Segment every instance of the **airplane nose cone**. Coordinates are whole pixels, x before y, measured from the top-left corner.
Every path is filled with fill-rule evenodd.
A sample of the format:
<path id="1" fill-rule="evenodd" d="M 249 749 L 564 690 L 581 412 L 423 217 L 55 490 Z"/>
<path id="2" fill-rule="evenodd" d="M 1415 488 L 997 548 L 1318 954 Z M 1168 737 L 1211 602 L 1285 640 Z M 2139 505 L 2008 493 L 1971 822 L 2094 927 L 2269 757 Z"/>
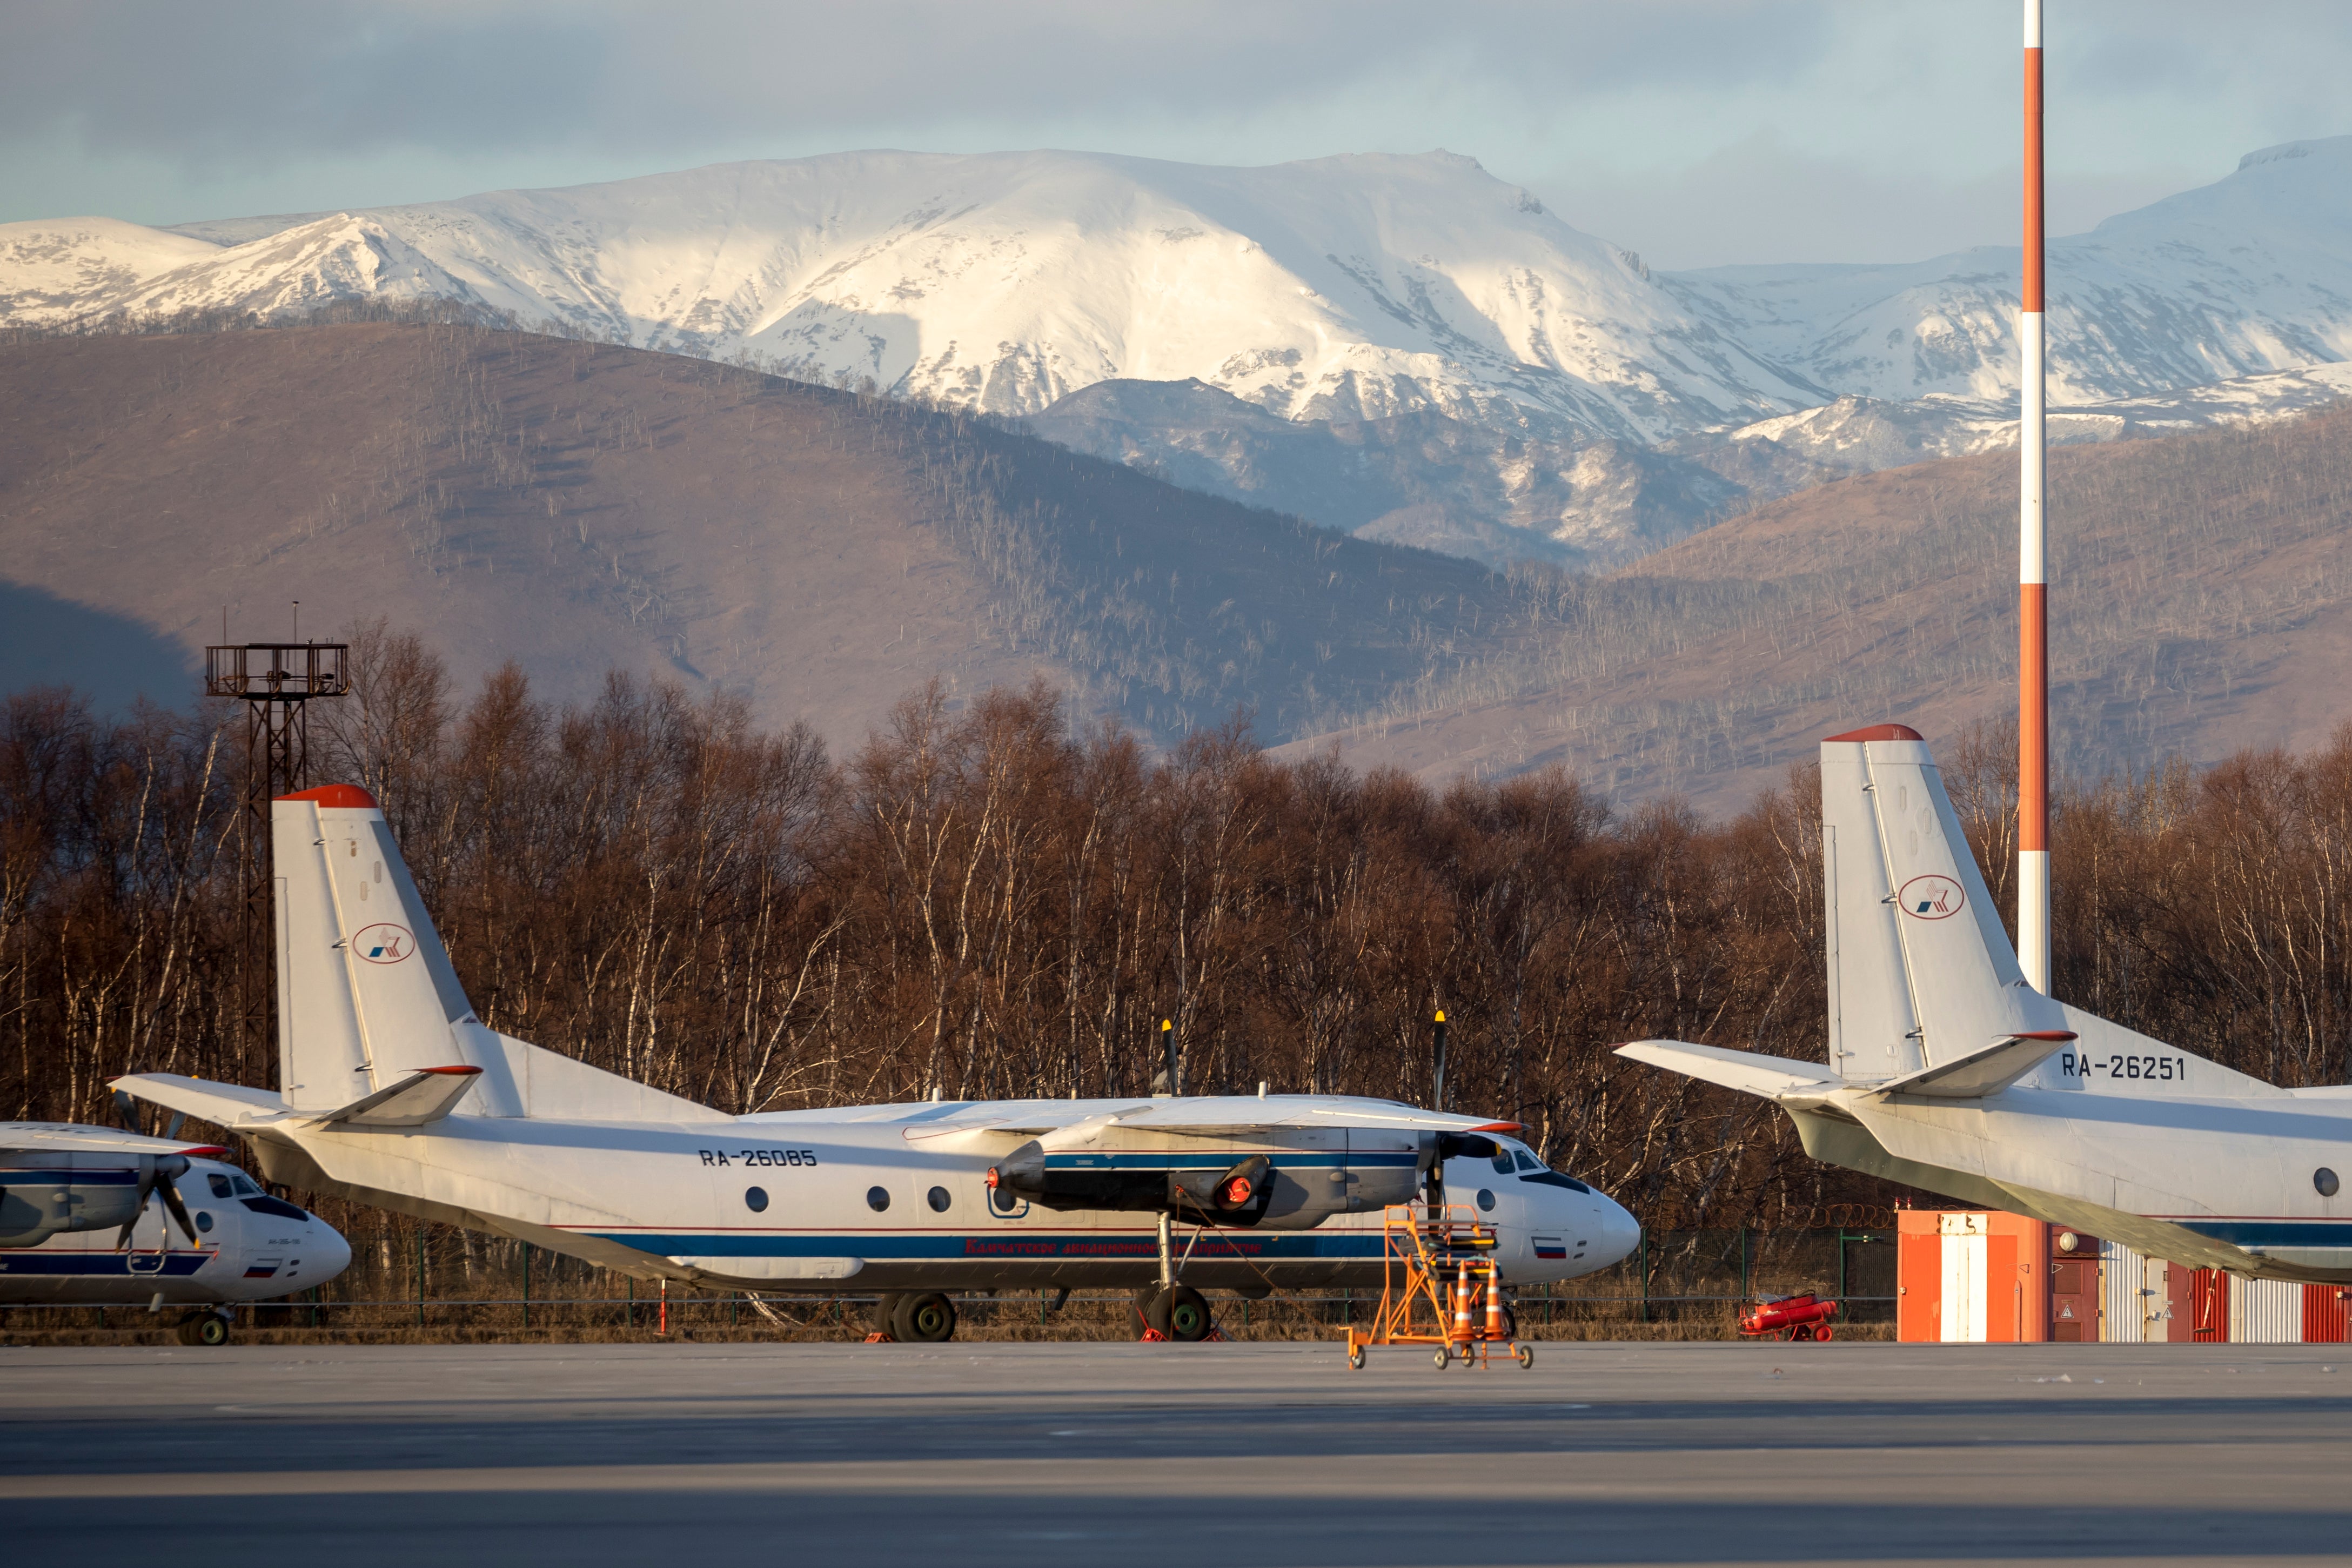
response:
<path id="1" fill-rule="evenodd" d="M 1594 1240 L 1593 1255 L 1589 1260 L 1593 1268 L 1603 1268 L 1626 1257 L 1638 1246 L 1641 1237 L 1640 1224 L 1630 1213 L 1612 1200 L 1596 1194 L 1595 1198 L 1601 1206 L 1598 1226 L 1600 1234 Z"/>
<path id="2" fill-rule="evenodd" d="M 338 1276 L 347 1268 L 352 1260 L 352 1250 L 346 1239 L 333 1227 L 314 1215 L 312 1221 L 314 1238 L 307 1244 L 303 1272 L 305 1282 L 310 1285 L 321 1284 Z"/>

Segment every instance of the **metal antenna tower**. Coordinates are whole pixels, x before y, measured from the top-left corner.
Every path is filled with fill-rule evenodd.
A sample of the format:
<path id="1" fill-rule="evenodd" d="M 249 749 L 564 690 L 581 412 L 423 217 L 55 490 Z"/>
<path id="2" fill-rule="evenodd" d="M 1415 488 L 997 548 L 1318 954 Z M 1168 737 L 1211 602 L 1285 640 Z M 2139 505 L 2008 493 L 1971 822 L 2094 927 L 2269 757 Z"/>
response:
<path id="1" fill-rule="evenodd" d="M 277 1055 L 270 1047 L 276 1000 L 275 972 L 276 933 L 270 845 L 270 801 L 309 787 L 307 715 L 310 700 L 343 696 L 349 689 L 348 645 L 338 643 L 251 643 L 207 647 L 206 690 L 212 696 L 243 700 L 247 706 L 247 772 L 236 835 L 243 924 L 237 978 L 237 1061 L 233 1081 L 250 1083 L 255 1059 L 275 1064 Z"/>

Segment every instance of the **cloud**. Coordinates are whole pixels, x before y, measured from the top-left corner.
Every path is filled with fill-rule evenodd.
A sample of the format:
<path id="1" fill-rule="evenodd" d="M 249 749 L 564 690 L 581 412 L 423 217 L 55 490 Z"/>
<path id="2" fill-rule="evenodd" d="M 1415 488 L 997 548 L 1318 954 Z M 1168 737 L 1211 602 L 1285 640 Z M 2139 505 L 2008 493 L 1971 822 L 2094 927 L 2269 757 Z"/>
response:
<path id="1" fill-rule="evenodd" d="M 1550 4 L 1201 0 L 1149 6 L 1052 0 L 622 4 L 619 0 L 261 0 L 214 5 L 16 0 L 0 55 L 0 219 L 98 211 L 143 221 L 380 205 L 509 185 L 577 183 L 731 159 L 890 145 L 947 151 L 1065 146 L 1200 162 L 1266 163 L 1351 151 L 1455 150 L 1537 189 L 1572 222 L 1674 263 L 1818 255 L 1906 258 L 2008 237 L 2016 155 L 2017 0 L 1562 0 Z M 2193 0 L 2071 0 L 2052 11 L 2052 174 L 2063 228 L 2222 173 L 2252 146 L 2352 130 L 2339 85 L 2352 70 L 2352 5 L 2288 0 L 2216 14 Z"/>
<path id="2" fill-rule="evenodd" d="M 1819 25 L 1790 26 L 1760 4 L 1705 0 L 1671 7 L 1512 5 L 1486 7 L 1470 27 L 1423 5 L 1372 0 L 1349 5 L 1247 4 L 1226 0 L 1166 6 L 868 0 L 861 5 L 744 3 L 390 5 L 334 0 L 200 7 L 172 4 L 39 4 L 24 12 L 0 67 L 0 135 L 70 132 L 96 150 L 189 159 L 287 156 L 297 149 L 465 148 L 491 138 L 507 143 L 692 146 L 752 134 L 797 137 L 838 127 L 987 121 L 1017 128 L 1099 113 L 1250 115 L 1284 102 L 1326 99 L 1396 79 L 1453 75 L 1529 98 L 1657 79 L 1727 79 L 1801 58 Z"/>

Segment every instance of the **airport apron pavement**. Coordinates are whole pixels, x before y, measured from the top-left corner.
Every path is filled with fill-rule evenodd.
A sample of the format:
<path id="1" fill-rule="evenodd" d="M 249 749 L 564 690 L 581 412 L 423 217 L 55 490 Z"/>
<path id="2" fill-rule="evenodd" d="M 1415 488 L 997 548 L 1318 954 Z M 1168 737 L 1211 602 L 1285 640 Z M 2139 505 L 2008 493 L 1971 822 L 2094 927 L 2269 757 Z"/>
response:
<path id="1" fill-rule="evenodd" d="M 1334 1344 L 749 1344 L 0 1349 L 0 1493 L 15 1562 L 633 1563 L 691 1552 L 796 1561 L 1019 1565 L 1116 1560 L 1286 1564 L 2340 1561 L 2352 1541 L 2352 1346 L 1552 1343 L 1538 1344 L 1534 1366 L 1437 1370 L 1425 1348 L 1374 1349 L 1359 1373 Z"/>

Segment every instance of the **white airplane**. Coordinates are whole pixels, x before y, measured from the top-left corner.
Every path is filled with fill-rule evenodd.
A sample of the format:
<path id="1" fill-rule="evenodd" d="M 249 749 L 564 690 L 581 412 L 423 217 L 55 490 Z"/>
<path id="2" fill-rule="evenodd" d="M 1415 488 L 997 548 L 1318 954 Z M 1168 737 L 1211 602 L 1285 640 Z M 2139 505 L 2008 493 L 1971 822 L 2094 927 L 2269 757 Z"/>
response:
<path id="1" fill-rule="evenodd" d="M 229 1339 L 232 1305 L 282 1296 L 336 1278 L 352 1256 L 344 1238 L 322 1219 L 263 1192 L 243 1171 L 213 1158 L 226 1149 L 97 1127 L 58 1123 L 0 1123 L 0 1305 L 143 1305 L 159 1313 L 167 1303 L 200 1309 L 184 1315 L 177 1328 L 183 1342 L 217 1346 Z"/>
<path id="2" fill-rule="evenodd" d="M 121 1091 L 227 1128 L 247 1141 L 270 1180 L 517 1238 L 643 1278 L 751 1291 L 877 1294 L 877 1327 L 901 1341 L 944 1341 L 955 1329 L 950 1291 L 1136 1287 L 1141 1322 L 1172 1339 L 1199 1339 L 1212 1328 L 1202 1286 L 1258 1296 L 1276 1287 L 1379 1284 L 1385 1206 L 1410 1204 L 1423 1186 L 1472 1195 L 1507 1286 L 1572 1278 L 1613 1264 L 1638 1240 L 1633 1216 L 1583 1183 L 1545 1168 L 1507 1124 L 1371 1100 L 1316 1096 L 933 1102 L 730 1116 L 488 1029 L 474 1015 L 373 799 L 356 786 L 326 786 L 276 801 L 281 1092 L 154 1073 L 119 1079 Z"/>
<path id="3" fill-rule="evenodd" d="M 1892 723 L 1832 738 L 1821 744 L 1829 1006 L 1826 1065 L 1665 1039 L 1623 1045 L 1619 1054 L 1771 1100 L 1790 1114 L 1812 1157 L 1984 1206 L 2005 1209 L 2107 1238 L 2173 1262 L 2292 1281 L 2352 1283 L 2352 1194 L 2342 1194 L 2339 1172 L 2352 1171 L 2352 1085 L 2285 1090 L 2051 999 L 2028 985 L 1921 736 Z"/>

